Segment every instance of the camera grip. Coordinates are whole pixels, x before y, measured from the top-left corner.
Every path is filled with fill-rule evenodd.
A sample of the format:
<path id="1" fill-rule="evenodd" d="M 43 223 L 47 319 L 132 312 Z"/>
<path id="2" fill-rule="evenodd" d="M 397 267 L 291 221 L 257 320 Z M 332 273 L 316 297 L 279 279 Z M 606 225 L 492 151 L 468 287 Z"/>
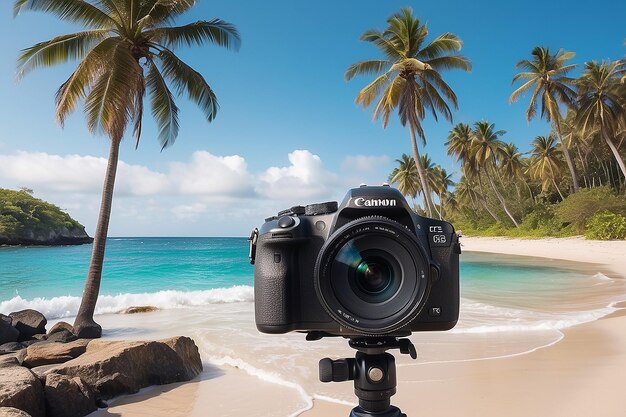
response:
<path id="1" fill-rule="evenodd" d="M 254 274 L 255 280 L 254 284 L 255 306 L 255 320 L 258 326 L 272 326 L 276 332 L 285 332 L 283 328 L 290 323 L 290 313 L 288 297 L 291 292 L 288 283 L 289 275 L 289 261 L 292 253 L 283 245 L 262 245 L 257 255 L 257 261 Z"/>

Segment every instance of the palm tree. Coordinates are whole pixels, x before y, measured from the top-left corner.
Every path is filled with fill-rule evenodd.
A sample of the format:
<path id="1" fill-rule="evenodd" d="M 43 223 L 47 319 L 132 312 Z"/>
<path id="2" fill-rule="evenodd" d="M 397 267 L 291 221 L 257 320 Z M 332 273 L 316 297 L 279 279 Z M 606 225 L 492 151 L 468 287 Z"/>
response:
<path id="1" fill-rule="evenodd" d="M 568 73 L 575 68 L 576 64 L 565 64 L 576 55 L 559 48 L 556 54 L 551 54 L 548 48 L 540 47 L 535 47 L 532 52 L 532 60 L 520 60 L 515 67 L 524 70 L 513 77 L 512 84 L 521 79 L 526 80 L 522 85 L 511 94 L 510 99 L 511 103 L 517 100 L 521 94 L 533 88 L 530 102 L 526 114 L 528 122 L 536 115 L 537 99 L 541 96 L 541 117 L 553 123 L 562 146 L 562 150 L 572 178 L 573 191 L 577 193 L 579 186 L 574 165 L 567 146 L 563 142 L 561 125 L 562 117 L 559 106 L 560 103 L 570 108 L 575 108 L 576 98 L 576 93 L 573 89 L 574 79 L 567 77 Z"/>
<path id="2" fill-rule="evenodd" d="M 414 16 L 411 8 L 404 8 L 387 19 L 387 26 L 383 31 L 375 30 L 367 30 L 361 37 L 361 41 L 372 42 L 382 53 L 385 59 L 360 61 L 351 65 L 344 74 L 347 81 L 358 75 L 378 75 L 375 79 L 358 93 L 356 103 L 366 108 L 377 100 L 373 115 L 375 120 L 382 116 L 383 127 L 387 126 L 392 112 L 397 109 L 402 126 L 408 125 L 411 138 L 413 158 L 417 161 L 421 158 L 417 142 L 418 135 L 423 145 L 427 143 L 421 123 L 429 110 L 436 121 L 440 112 L 448 120 L 453 120 L 449 102 L 456 110 L 458 106 L 456 94 L 442 78 L 440 72 L 446 69 L 462 69 L 468 71 L 471 67 L 468 59 L 454 53 L 461 49 L 462 42 L 459 37 L 451 33 L 445 33 L 426 44 L 427 27 Z M 418 163 L 417 168 L 422 188 L 426 197 L 426 208 L 428 215 L 432 217 L 433 205 L 430 195 L 426 173 Z"/>
<path id="3" fill-rule="evenodd" d="M 395 159 L 399 166 L 395 167 L 389 176 L 390 183 L 397 184 L 397 188 L 403 195 L 411 197 L 415 206 L 415 198 L 420 190 L 419 183 L 419 178 L 414 159 L 406 154 L 403 154 L 401 159 Z"/>
<path id="4" fill-rule="evenodd" d="M 431 187 L 434 192 L 438 197 L 440 202 L 439 217 L 441 220 L 444 216 L 444 197 L 447 195 L 449 187 L 453 186 L 454 182 L 452 180 L 452 174 L 448 174 L 446 170 L 438 165 L 434 167 L 431 181 Z"/>
<path id="5" fill-rule="evenodd" d="M 158 139 L 162 149 L 174 143 L 178 133 L 178 110 L 168 83 L 172 85 L 178 94 L 186 93 L 190 100 L 198 105 L 209 123 L 216 117 L 218 105 L 214 92 L 202 76 L 175 55 L 172 49 L 182 46 L 193 46 L 209 43 L 228 48 L 238 49 L 240 42 L 239 34 L 234 26 L 222 20 L 199 21 L 181 26 L 172 26 L 173 19 L 195 6 L 196 0 L 104 0 L 100 1 L 78 0 L 15 0 L 14 11 L 16 15 L 24 10 L 41 11 L 55 15 L 62 20 L 81 25 L 85 31 L 59 36 L 23 50 L 18 59 L 20 77 L 32 70 L 78 60 L 78 66 L 58 90 L 56 96 L 56 116 L 62 127 L 67 116 L 83 101 L 88 130 L 93 133 L 104 133 L 111 140 L 108 163 L 104 181 L 102 199 L 89 268 L 82 300 L 73 328 L 80 338 L 101 337 L 101 326 L 94 321 L 93 316 L 99 291 L 120 143 L 127 127 L 131 123 L 137 147 L 141 135 L 144 95 L 149 94 L 152 113 L 159 129 Z"/>
<path id="6" fill-rule="evenodd" d="M 558 148 L 554 137 L 551 135 L 547 137 L 543 136 L 537 136 L 532 143 L 532 155 L 528 169 L 529 173 L 533 179 L 541 181 L 542 185 L 542 191 L 547 192 L 552 184 L 563 201 L 564 197 L 556 182 L 556 179 L 562 169 L 562 164 L 561 153 Z"/>
<path id="7" fill-rule="evenodd" d="M 620 126 L 626 118 L 626 107 L 623 93 L 625 88 L 620 82 L 620 72 L 624 68 L 620 62 L 604 62 L 600 64 L 594 61 L 585 64 L 585 70 L 578 82 L 578 97 L 579 109 L 576 120 L 583 133 L 596 129 L 611 151 L 625 178 L 626 178 L 626 165 L 613 141 L 617 137 Z"/>
<path id="8" fill-rule="evenodd" d="M 475 162 L 479 170 L 483 168 L 486 176 L 502 208 L 517 228 L 519 227 L 518 223 L 510 212 L 503 197 L 496 186 L 493 178 L 497 164 L 498 158 L 501 155 L 504 143 L 498 138 L 506 132 L 502 130 L 495 131 L 495 125 L 485 121 L 474 123 L 473 136 L 473 142 L 471 150 L 472 154 L 472 158 Z"/>

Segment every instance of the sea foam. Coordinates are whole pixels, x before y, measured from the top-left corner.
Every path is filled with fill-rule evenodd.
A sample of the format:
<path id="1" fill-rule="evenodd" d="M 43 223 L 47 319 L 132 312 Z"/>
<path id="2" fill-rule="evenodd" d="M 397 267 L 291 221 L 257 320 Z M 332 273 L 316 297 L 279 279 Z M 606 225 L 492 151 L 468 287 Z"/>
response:
<path id="1" fill-rule="evenodd" d="M 217 304 L 243 302 L 251 302 L 254 298 L 253 286 L 234 286 L 229 288 L 221 288 L 198 291 L 179 291 L 169 290 L 150 293 L 145 293 L 109 295 L 100 295 L 96 307 L 95 314 L 117 313 L 131 306 L 154 306 L 160 309 L 164 309 L 199 306 L 209 304 Z M 38 297 L 30 300 L 24 299 L 18 295 L 9 300 L 0 302 L 0 313 L 7 314 L 11 312 L 26 309 L 34 309 L 40 312 L 49 319 L 54 319 L 75 316 L 80 305 L 81 297 L 64 296 L 49 298 L 42 298 Z"/>

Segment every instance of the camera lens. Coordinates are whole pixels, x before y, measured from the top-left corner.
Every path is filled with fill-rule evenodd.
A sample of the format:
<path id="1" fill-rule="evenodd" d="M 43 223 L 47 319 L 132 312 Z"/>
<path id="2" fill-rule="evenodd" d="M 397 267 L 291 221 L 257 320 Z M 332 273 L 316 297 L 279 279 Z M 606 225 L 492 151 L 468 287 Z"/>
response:
<path id="1" fill-rule="evenodd" d="M 345 327 L 366 334 L 389 334 L 410 322 L 419 312 L 423 304 L 427 287 L 427 261 L 415 236 L 407 229 L 395 221 L 379 217 L 367 217 L 352 221 L 339 229 L 327 240 L 318 257 L 314 279 L 317 295 L 322 305 L 331 317 Z"/>
<path id="2" fill-rule="evenodd" d="M 355 280 L 357 285 L 360 290 L 367 294 L 376 295 L 382 295 L 389 286 L 392 280 L 393 276 L 390 266 L 384 259 L 372 258 L 360 262 L 356 269 L 355 276 Z"/>

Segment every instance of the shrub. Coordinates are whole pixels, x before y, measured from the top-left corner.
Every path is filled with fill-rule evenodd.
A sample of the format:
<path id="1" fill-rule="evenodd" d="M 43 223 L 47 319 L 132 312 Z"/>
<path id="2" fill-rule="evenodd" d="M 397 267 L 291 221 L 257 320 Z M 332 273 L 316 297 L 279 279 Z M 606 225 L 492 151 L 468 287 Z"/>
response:
<path id="1" fill-rule="evenodd" d="M 586 239 L 603 240 L 626 239 L 626 217 L 606 210 L 594 215 L 587 221 L 585 235 Z"/>
<path id="2" fill-rule="evenodd" d="M 570 224 L 575 231 L 579 233 L 583 233 L 585 229 L 585 225 L 588 220 L 597 213 L 604 211 L 608 211 L 619 214 L 626 215 L 626 197 L 615 195 L 608 186 L 585 189 L 580 189 L 580 191 L 569 196 L 563 201 L 556 206 L 555 215 L 563 223 Z"/>

